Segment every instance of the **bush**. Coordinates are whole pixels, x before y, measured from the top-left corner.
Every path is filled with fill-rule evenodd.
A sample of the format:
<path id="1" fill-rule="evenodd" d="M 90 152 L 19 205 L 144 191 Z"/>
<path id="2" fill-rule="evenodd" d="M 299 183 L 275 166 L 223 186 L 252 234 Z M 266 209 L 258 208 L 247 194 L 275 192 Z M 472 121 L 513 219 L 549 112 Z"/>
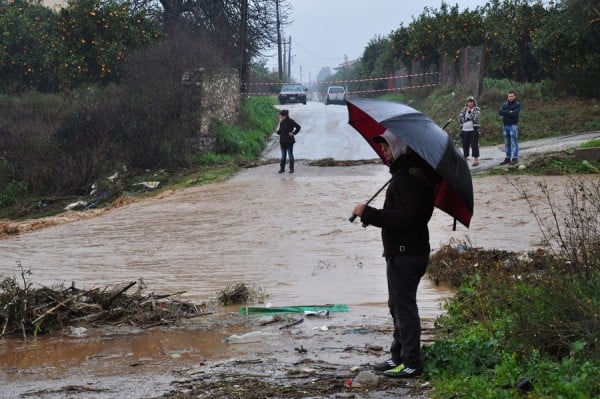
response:
<path id="1" fill-rule="evenodd" d="M 447 306 L 448 313 L 435 322 L 443 338 L 425 350 L 426 372 L 434 381 L 436 397 L 517 397 L 521 395 L 514 385 L 525 377 L 531 380 L 536 397 L 598 397 L 600 393 L 600 333 L 600 298 L 597 294 L 600 290 L 600 223 L 597 218 L 600 201 L 600 182 L 579 180 L 568 183 L 566 204 L 558 204 L 541 188 L 546 204 L 541 207 L 522 191 L 547 240 L 556 251 L 548 253 L 540 252 L 519 255 L 471 248 L 467 245 L 454 243 L 444 248 L 433 257 L 430 270 L 438 280 L 447 280 L 448 273 L 458 277 L 453 282 L 461 286 Z"/>
<path id="2" fill-rule="evenodd" d="M 0 207 L 3 207 L 13 205 L 21 198 L 25 196 L 27 192 L 27 182 L 23 181 L 11 181 L 0 193 Z"/>

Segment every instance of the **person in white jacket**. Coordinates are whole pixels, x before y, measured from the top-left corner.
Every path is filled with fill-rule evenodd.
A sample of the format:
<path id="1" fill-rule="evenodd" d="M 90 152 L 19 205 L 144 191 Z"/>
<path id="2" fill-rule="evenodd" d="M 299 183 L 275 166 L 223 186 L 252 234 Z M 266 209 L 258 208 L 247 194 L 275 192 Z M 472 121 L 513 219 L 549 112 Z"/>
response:
<path id="1" fill-rule="evenodd" d="M 461 138 L 463 149 L 463 154 L 466 160 L 469 156 L 469 149 L 471 149 L 474 160 L 472 166 L 474 167 L 479 165 L 479 130 L 480 126 L 481 110 L 478 106 L 474 97 L 470 96 L 467 100 L 464 108 L 460 112 L 458 118 L 461 128 Z"/>

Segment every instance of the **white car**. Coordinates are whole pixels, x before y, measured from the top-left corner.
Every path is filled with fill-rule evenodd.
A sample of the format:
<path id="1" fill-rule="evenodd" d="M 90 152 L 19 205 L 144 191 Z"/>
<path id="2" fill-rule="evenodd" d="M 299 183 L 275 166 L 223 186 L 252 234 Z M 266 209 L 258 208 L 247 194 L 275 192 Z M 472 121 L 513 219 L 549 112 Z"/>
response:
<path id="1" fill-rule="evenodd" d="M 340 86 L 330 86 L 327 90 L 325 101 L 325 105 L 332 104 L 330 103 L 346 104 L 346 91 L 344 87 Z"/>

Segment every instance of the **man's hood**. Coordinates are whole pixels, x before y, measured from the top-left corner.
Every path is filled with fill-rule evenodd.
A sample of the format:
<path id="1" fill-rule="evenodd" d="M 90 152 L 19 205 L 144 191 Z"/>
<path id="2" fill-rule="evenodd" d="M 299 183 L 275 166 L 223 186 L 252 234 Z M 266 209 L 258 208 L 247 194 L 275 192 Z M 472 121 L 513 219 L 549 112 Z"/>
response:
<path id="1" fill-rule="evenodd" d="M 382 139 L 391 147 L 393 155 L 395 160 L 408 152 L 408 146 L 406 142 L 401 138 L 390 131 L 386 130 L 381 136 L 378 136 L 375 141 L 380 143 Z"/>

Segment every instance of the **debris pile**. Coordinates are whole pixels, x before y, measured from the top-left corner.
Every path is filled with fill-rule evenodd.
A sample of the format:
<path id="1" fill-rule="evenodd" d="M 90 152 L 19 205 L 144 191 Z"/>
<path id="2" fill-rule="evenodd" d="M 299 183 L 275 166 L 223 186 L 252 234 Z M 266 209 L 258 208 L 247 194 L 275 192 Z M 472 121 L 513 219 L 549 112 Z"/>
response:
<path id="1" fill-rule="evenodd" d="M 64 286 L 32 288 L 32 283 L 25 278 L 26 272 L 22 270 L 23 284 L 19 284 L 16 278 L 5 278 L 0 281 L 0 337 L 20 334 L 25 339 L 29 336 L 34 336 L 64 329 L 68 327 L 111 325 L 125 324 L 141 328 L 148 328 L 156 326 L 175 324 L 179 319 L 194 317 L 205 313 L 195 305 L 171 298 L 183 293 L 181 292 L 163 295 L 152 293 L 144 293 L 144 285 L 142 281 L 134 281 L 119 285 L 87 290 L 78 289 L 73 284 L 70 288 Z M 127 292 L 135 287 L 136 291 L 130 294 Z"/>

